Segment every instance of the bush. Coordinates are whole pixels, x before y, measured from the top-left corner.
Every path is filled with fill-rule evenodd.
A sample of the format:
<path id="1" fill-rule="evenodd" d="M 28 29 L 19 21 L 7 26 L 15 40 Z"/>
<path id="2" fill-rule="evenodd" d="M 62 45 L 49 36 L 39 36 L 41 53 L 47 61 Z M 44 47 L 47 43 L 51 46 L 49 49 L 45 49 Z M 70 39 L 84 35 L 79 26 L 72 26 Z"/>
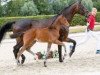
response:
<path id="1" fill-rule="evenodd" d="M 91 11 L 93 7 L 93 3 L 92 0 L 82 0 L 82 4 L 90 11 Z"/>
<path id="2" fill-rule="evenodd" d="M 86 24 L 85 19 L 86 21 L 85 17 L 80 15 L 76 14 L 73 19 L 71 23 L 71 26 L 81 25 L 85 25 Z"/>
<path id="3" fill-rule="evenodd" d="M 40 19 L 49 18 L 55 15 L 39 15 L 37 16 L 31 16 L 19 17 L 4 17 L 0 18 L 0 26 L 1 26 L 7 22 L 11 21 L 15 21 L 21 19 L 27 19 L 25 18 L 30 19 Z"/>
<path id="4" fill-rule="evenodd" d="M 93 5 L 96 9 L 97 8 L 98 11 L 100 11 L 100 1 L 96 2 L 94 2 Z"/>
<path id="5" fill-rule="evenodd" d="M 28 18 L 31 19 L 41 19 L 53 17 L 55 15 L 39 15 L 37 16 L 33 16 L 19 17 L 4 17 L 0 18 L 0 26 L 4 24 L 9 21 L 14 21 L 15 20 Z M 79 16 L 81 15 L 76 14 L 73 19 L 71 23 L 71 26 L 81 25 L 85 25 L 86 24 L 85 19 L 85 17 L 83 16 Z M 96 21 L 99 22 L 100 22 L 100 12 L 98 12 L 96 17 Z"/>
<path id="6" fill-rule="evenodd" d="M 98 12 L 96 16 L 96 21 L 99 22 L 100 22 L 100 12 Z"/>
<path id="7" fill-rule="evenodd" d="M 71 26 L 82 25 L 86 25 L 86 20 L 84 16 L 76 15 L 75 15 L 71 23 Z M 96 22 L 100 22 L 100 12 L 98 12 L 96 16 Z"/>

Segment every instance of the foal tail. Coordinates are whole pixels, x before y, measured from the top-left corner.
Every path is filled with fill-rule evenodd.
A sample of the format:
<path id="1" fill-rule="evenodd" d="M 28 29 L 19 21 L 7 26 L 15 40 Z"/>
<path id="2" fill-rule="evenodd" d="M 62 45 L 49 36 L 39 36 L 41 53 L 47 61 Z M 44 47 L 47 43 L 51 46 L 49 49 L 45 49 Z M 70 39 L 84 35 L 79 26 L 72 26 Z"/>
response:
<path id="1" fill-rule="evenodd" d="M 3 39 L 5 33 L 10 29 L 11 29 L 11 28 L 14 22 L 15 24 L 15 22 L 14 20 L 13 22 L 9 22 L 4 25 L 0 28 L 0 42 L 1 44 L 1 40 Z"/>
<path id="2" fill-rule="evenodd" d="M 12 34 L 11 33 L 10 38 L 15 38 L 20 37 L 24 35 L 24 32 L 20 32 Z"/>

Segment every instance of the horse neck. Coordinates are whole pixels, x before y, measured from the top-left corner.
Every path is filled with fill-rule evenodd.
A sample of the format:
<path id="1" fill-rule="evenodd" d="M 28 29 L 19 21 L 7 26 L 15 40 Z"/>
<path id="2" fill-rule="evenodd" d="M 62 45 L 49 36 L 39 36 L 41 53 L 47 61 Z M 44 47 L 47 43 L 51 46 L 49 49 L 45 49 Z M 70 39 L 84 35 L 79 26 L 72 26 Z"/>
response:
<path id="1" fill-rule="evenodd" d="M 77 5 L 75 4 L 73 5 L 72 5 L 61 13 L 67 18 L 67 19 L 69 23 L 71 22 L 74 16 L 77 12 L 77 9 L 76 11 Z"/>

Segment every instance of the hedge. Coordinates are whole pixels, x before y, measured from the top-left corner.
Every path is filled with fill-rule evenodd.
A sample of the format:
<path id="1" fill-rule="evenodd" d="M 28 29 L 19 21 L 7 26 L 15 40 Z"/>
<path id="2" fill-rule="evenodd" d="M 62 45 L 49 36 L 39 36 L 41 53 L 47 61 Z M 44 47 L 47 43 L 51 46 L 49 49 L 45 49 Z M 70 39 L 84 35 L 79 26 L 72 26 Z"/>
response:
<path id="1" fill-rule="evenodd" d="M 49 18 L 53 16 L 54 15 L 39 15 L 35 16 L 30 16 L 18 17 L 1 17 L 0 20 L 0 26 L 4 25 L 6 22 L 19 20 L 22 19 L 40 19 Z"/>
<path id="2" fill-rule="evenodd" d="M 29 18 L 30 19 L 41 19 L 53 17 L 55 15 L 40 15 L 36 16 L 31 16 L 17 17 L 1 17 L 0 20 L 0 26 L 1 26 L 7 22 L 9 21 L 13 21 L 21 19 Z M 71 23 L 71 26 L 80 25 L 85 25 L 86 24 L 85 17 L 80 15 L 76 14 L 73 19 Z M 98 12 L 96 17 L 96 21 L 99 22 L 100 22 L 100 12 Z"/>

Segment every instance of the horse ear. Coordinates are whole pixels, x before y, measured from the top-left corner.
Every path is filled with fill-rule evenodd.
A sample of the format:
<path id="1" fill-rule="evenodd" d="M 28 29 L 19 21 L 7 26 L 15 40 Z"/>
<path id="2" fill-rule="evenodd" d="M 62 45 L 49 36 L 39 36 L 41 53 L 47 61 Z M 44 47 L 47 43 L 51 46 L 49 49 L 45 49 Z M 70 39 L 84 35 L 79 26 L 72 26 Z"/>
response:
<path id="1" fill-rule="evenodd" d="M 78 0 L 79 2 L 80 5 L 82 1 L 82 0 Z"/>

